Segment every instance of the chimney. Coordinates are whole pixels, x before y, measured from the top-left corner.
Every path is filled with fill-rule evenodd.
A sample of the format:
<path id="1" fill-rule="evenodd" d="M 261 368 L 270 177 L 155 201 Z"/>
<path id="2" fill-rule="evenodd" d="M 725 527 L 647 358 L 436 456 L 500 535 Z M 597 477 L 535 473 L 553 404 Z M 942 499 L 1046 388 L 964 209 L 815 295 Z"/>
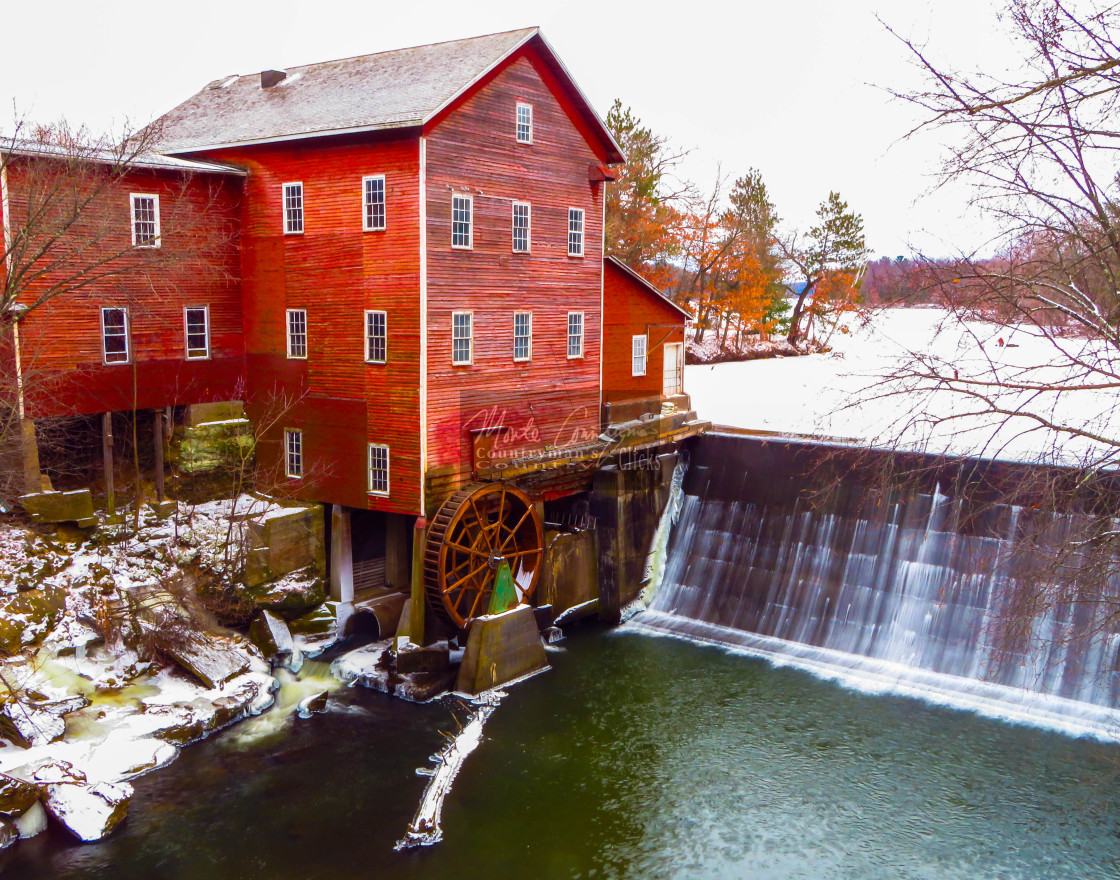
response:
<path id="1" fill-rule="evenodd" d="M 260 76 L 261 80 L 261 87 L 265 89 L 271 88 L 284 80 L 287 76 L 286 71 L 280 70 L 266 70 L 261 72 Z"/>

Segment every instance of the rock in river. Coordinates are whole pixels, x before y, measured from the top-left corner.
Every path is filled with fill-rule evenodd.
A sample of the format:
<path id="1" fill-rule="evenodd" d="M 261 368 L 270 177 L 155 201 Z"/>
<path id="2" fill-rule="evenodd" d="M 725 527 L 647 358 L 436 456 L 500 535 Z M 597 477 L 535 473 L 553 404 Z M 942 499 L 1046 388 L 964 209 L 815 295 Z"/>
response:
<path id="1" fill-rule="evenodd" d="M 127 783 L 98 782 L 91 785 L 79 782 L 66 781 L 46 784 L 43 789 L 45 806 L 48 812 L 81 841 L 94 841 L 105 837 L 125 818 L 133 791 L 132 786 Z"/>
<path id="2" fill-rule="evenodd" d="M 35 804 L 39 797 L 39 790 L 37 786 L 4 774 L 0 774 L 0 813 L 13 817 L 21 816 Z"/>

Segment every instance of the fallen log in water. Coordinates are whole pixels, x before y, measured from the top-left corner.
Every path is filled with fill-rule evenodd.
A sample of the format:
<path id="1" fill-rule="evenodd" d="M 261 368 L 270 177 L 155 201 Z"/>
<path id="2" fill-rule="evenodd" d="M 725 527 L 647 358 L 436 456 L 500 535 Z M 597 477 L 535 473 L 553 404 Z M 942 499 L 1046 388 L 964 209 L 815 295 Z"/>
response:
<path id="1" fill-rule="evenodd" d="M 443 802 L 450 791 L 453 782 L 467 757 L 481 742 L 483 726 L 500 701 L 500 696 L 492 692 L 481 696 L 473 713 L 457 735 L 433 759 L 437 765 L 434 770 L 423 769 L 416 772 L 431 776 L 414 818 L 404 836 L 394 847 L 399 850 L 432 845 L 439 842 L 442 837 L 440 822 Z"/>

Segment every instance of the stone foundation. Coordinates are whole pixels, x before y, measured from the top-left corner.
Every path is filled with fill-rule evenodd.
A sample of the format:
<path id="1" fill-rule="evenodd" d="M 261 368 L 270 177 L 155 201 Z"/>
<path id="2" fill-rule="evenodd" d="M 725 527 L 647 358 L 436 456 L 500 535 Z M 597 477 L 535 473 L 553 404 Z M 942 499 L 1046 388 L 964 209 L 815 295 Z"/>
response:
<path id="1" fill-rule="evenodd" d="M 456 690 L 469 694 L 476 694 L 541 669 L 547 668 L 548 663 L 532 607 L 523 604 L 501 614 L 481 617 L 473 621 L 462 663 L 457 679 Z"/>
<path id="2" fill-rule="evenodd" d="M 639 453 L 617 465 L 605 467 L 596 472 L 589 501 L 591 513 L 597 518 L 599 595 L 601 617 L 612 622 L 619 621 L 622 609 L 639 595 L 643 584 L 649 549 L 669 496 L 673 471 L 677 459 L 676 452 L 659 455 Z"/>
<path id="3" fill-rule="evenodd" d="M 251 588 L 288 573 L 310 567 L 322 574 L 325 567 L 323 513 L 321 505 L 309 505 L 271 513 L 258 520 L 248 522 L 250 548 L 246 562 L 245 584 Z"/>

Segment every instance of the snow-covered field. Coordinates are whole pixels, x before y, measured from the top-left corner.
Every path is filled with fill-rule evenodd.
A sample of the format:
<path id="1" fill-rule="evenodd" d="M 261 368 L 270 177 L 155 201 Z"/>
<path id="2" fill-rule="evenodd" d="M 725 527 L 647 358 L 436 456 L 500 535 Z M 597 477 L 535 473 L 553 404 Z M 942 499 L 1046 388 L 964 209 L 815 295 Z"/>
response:
<path id="1" fill-rule="evenodd" d="M 1094 352 L 1084 339 L 1047 340 L 1024 328 L 977 321 L 960 322 L 938 307 L 882 310 L 865 324 L 853 323 L 846 333 L 834 334 L 830 354 L 686 367 L 685 387 L 699 416 L 716 424 L 772 432 L 819 435 L 880 445 L 1003 458 L 1048 459 L 1071 463 L 1107 455 L 1109 444 L 1046 429 L 1039 420 L 1084 430 L 1104 438 L 1120 438 L 1120 379 L 1112 383 L 1113 367 L 1108 352 Z M 1043 379 L 1053 391 L 998 391 L 994 397 L 997 408 L 1013 414 L 1009 417 L 996 413 L 973 392 L 987 392 L 991 382 L 1030 384 Z M 1076 362 L 1096 364 L 1097 372 L 1077 367 Z"/>

